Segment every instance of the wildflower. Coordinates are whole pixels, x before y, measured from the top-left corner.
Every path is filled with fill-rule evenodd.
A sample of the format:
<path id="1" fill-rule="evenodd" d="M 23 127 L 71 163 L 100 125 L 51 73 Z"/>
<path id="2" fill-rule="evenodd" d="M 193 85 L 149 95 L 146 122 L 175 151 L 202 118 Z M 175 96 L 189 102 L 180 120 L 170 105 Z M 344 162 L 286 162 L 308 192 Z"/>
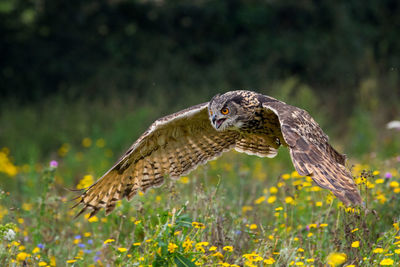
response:
<path id="1" fill-rule="evenodd" d="M 47 263 L 43 261 L 40 261 L 38 264 L 38 266 L 47 266 Z"/>
<path id="2" fill-rule="evenodd" d="M 305 264 L 302 262 L 296 262 L 295 265 L 298 266 L 302 266 Z"/>
<path id="3" fill-rule="evenodd" d="M 331 253 L 327 256 L 327 260 L 326 258 L 328 264 L 335 267 L 336 266 L 343 264 L 347 259 L 347 255 L 344 253 L 339 253 L 333 252 L 335 253 Z"/>
<path id="4" fill-rule="evenodd" d="M 390 182 L 389 186 L 392 188 L 396 188 L 399 187 L 399 183 L 397 181 L 394 181 Z"/>
<path id="5" fill-rule="evenodd" d="M 290 179 L 291 175 L 290 177 L 290 174 L 283 174 L 282 177 L 282 179 L 286 180 Z"/>
<path id="6" fill-rule="evenodd" d="M 96 140 L 96 145 L 97 147 L 102 148 L 104 147 L 106 143 L 104 139 L 102 138 L 100 138 Z"/>
<path id="7" fill-rule="evenodd" d="M 209 251 L 216 251 L 217 247 L 213 246 L 212 245 L 209 249 Z"/>
<path id="8" fill-rule="evenodd" d="M 168 245 L 168 252 L 173 253 L 176 249 L 177 248 L 179 247 L 175 244 L 170 242 Z"/>
<path id="9" fill-rule="evenodd" d="M 122 252 L 126 252 L 128 250 L 125 248 L 122 247 L 118 248 L 118 251 L 122 253 Z"/>
<path id="10" fill-rule="evenodd" d="M 266 198 L 264 197 L 266 196 L 262 196 L 260 197 L 254 201 L 254 204 L 260 204 L 265 201 Z"/>
<path id="11" fill-rule="evenodd" d="M 32 251 L 33 254 L 39 253 L 40 252 L 40 248 L 39 247 L 35 247 Z"/>
<path id="12" fill-rule="evenodd" d="M 256 224 L 252 224 L 248 227 L 252 230 L 253 230 L 257 229 L 257 225 Z"/>
<path id="13" fill-rule="evenodd" d="M 394 261 L 393 260 L 389 258 L 387 258 L 383 259 L 380 263 L 380 265 L 393 265 Z"/>
<path id="14" fill-rule="evenodd" d="M 292 204 L 294 201 L 294 199 L 290 196 L 289 196 L 285 198 L 285 202 L 288 204 Z"/>
<path id="15" fill-rule="evenodd" d="M 270 196 L 267 200 L 268 204 L 269 202 L 270 204 L 275 202 L 277 198 L 274 194 L 273 196 Z"/>
<path id="16" fill-rule="evenodd" d="M 74 260 L 67 260 L 66 263 L 74 263 L 78 260 L 72 259 Z"/>
<path id="17" fill-rule="evenodd" d="M 233 247 L 231 246 L 227 246 L 223 247 L 224 252 L 225 251 L 232 252 L 233 251 Z"/>
<path id="18" fill-rule="evenodd" d="M 315 260 L 312 258 L 310 258 L 305 261 L 308 263 L 313 263 Z"/>
<path id="19" fill-rule="evenodd" d="M 92 144 L 92 140 L 89 138 L 87 137 L 83 139 L 82 142 L 82 146 L 87 148 L 91 146 Z"/>
<path id="20" fill-rule="evenodd" d="M 16 233 L 15 234 L 14 230 L 10 229 L 8 229 L 5 233 L 3 237 L 7 240 L 10 241 L 14 240 Z"/>
<path id="21" fill-rule="evenodd" d="M 272 186 L 269 190 L 271 194 L 275 194 L 279 191 L 278 190 L 276 187 Z"/>
<path id="22" fill-rule="evenodd" d="M 58 162 L 55 160 L 51 160 L 53 161 L 50 161 L 49 165 L 50 169 L 56 169 L 58 166 Z"/>
<path id="23" fill-rule="evenodd" d="M 397 249 L 394 251 L 396 254 L 400 254 L 400 249 Z"/>
<path id="24" fill-rule="evenodd" d="M 142 244 L 139 242 L 135 242 L 137 243 L 133 243 L 133 246 L 140 246 Z"/>
<path id="25" fill-rule="evenodd" d="M 243 206 L 242 209 L 243 214 L 244 213 L 248 211 L 250 211 L 254 208 L 250 206 Z"/>
<path id="26" fill-rule="evenodd" d="M 78 189 L 84 189 L 88 187 L 92 184 L 94 183 L 94 179 L 92 175 L 85 175 L 80 181 L 78 185 L 75 187 Z"/>
<path id="27" fill-rule="evenodd" d="M 90 237 L 91 235 L 91 233 L 89 232 L 85 232 L 84 235 L 86 237 Z"/>
<path id="28" fill-rule="evenodd" d="M 386 172 L 385 174 L 385 178 L 388 179 L 392 178 L 392 174 L 390 172 Z"/>
<path id="29" fill-rule="evenodd" d="M 108 239 L 104 241 L 104 244 L 106 244 L 110 243 L 115 242 L 115 239 Z"/>
<path id="30" fill-rule="evenodd" d="M 380 178 L 375 181 L 376 184 L 380 184 L 384 183 L 384 179 Z"/>
<path id="31" fill-rule="evenodd" d="M 359 230 L 360 229 L 356 228 L 352 230 L 351 229 L 351 233 L 353 233 Z"/>
<path id="32" fill-rule="evenodd" d="M 97 216 L 93 216 L 89 218 L 88 217 L 88 222 L 93 223 L 94 222 L 98 222 L 99 220 Z"/>
<path id="33" fill-rule="evenodd" d="M 190 238 L 186 238 L 182 245 L 183 249 L 184 247 L 184 252 L 187 252 L 191 250 L 193 246 L 194 241 L 191 241 Z"/>
<path id="34" fill-rule="evenodd" d="M 328 226 L 328 224 L 324 223 L 323 223 L 318 226 L 321 228 L 323 228 Z"/>
<path id="35" fill-rule="evenodd" d="M 275 262 L 276 261 L 272 258 L 267 258 L 269 259 L 265 259 L 264 262 L 265 264 L 270 265 L 274 264 Z"/>
<path id="36" fill-rule="evenodd" d="M 353 244 L 351 246 L 354 248 L 358 248 L 359 246 L 359 241 L 355 241 L 351 243 Z"/>
<path id="37" fill-rule="evenodd" d="M 192 226 L 196 228 L 204 229 L 205 227 L 206 226 L 202 223 L 198 222 L 192 222 Z"/>
<path id="38" fill-rule="evenodd" d="M 185 176 L 182 176 L 179 180 L 180 183 L 185 184 L 189 183 L 189 177 Z"/>
<path id="39" fill-rule="evenodd" d="M 283 210 L 283 207 L 279 207 L 275 208 L 275 211 L 279 211 Z"/>
<path id="40" fill-rule="evenodd" d="M 323 206 L 323 202 L 319 201 L 318 202 L 317 201 L 315 205 L 318 207 L 322 207 Z"/>
<path id="41" fill-rule="evenodd" d="M 373 251 L 373 253 L 379 253 L 377 254 L 383 253 L 384 249 L 383 251 L 383 248 L 375 248 Z"/>
<path id="42" fill-rule="evenodd" d="M 30 256 L 31 255 L 25 252 L 21 252 L 19 253 L 18 253 L 16 257 L 17 261 L 25 261 L 26 258 Z"/>
<path id="43" fill-rule="evenodd" d="M 210 256 L 217 257 L 220 259 L 223 259 L 224 257 L 221 253 L 217 251 L 218 252 L 216 252 Z"/>

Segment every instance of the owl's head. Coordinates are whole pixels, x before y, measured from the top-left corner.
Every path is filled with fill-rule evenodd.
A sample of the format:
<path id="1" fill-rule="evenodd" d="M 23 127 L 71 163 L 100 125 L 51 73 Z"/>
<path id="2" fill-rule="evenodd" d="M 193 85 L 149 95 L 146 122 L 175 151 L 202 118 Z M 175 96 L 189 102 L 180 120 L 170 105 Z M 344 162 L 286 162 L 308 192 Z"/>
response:
<path id="1" fill-rule="evenodd" d="M 221 131 L 229 129 L 239 129 L 248 121 L 250 116 L 252 112 L 247 109 L 242 105 L 243 101 L 243 96 L 237 91 L 232 91 L 234 92 L 229 92 L 222 95 L 217 95 L 213 97 L 209 103 L 208 109 L 209 113 L 209 118 L 213 127 L 218 131 Z"/>

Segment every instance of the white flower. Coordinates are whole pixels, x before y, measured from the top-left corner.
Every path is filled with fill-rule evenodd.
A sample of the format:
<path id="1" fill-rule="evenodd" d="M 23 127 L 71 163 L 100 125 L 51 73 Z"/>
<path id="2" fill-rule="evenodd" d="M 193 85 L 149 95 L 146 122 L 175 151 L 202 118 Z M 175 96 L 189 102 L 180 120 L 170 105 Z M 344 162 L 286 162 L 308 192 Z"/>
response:
<path id="1" fill-rule="evenodd" d="M 4 235 L 4 239 L 8 240 L 9 241 L 10 241 L 14 240 L 16 233 L 11 229 L 9 229 Z"/>

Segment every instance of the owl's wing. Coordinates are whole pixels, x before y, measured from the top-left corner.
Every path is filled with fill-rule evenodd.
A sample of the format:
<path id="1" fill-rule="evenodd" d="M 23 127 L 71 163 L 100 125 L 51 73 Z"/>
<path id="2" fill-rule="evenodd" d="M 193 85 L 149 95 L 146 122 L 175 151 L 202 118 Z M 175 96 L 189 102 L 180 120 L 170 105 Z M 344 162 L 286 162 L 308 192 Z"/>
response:
<path id="1" fill-rule="evenodd" d="M 268 99 L 262 103 L 264 108 L 273 111 L 277 116 L 279 120 L 283 137 L 289 148 L 292 161 L 298 173 L 302 175 L 309 175 L 320 187 L 328 189 L 345 204 L 362 204 L 362 199 L 351 174 L 345 166 L 346 157 L 335 150 L 328 142 L 328 137 L 322 130 L 318 124 L 306 111 L 296 107 L 288 105 L 280 101 Z"/>
<path id="2" fill-rule="evenodd" d="M 159 119 L 154 122 L 148 129 L 129 149 L 112 168 L 108 171 L 96 182 L 83 192 L 77 205 L 84 204 L 77 216 L 89 209 L 92 210 L 90 216 L 94 215 L 104 207 L 107 215 L 115 208 L 115 203 L 125 197 L 130 200 L 139 190 L 145 192 L 148 188 L 159 186 L 163 183 L 165 177 L 178 178 L 192 170 L 197 166 L 219 156 L 223 152 L 227 151 L 234 147 L 239 134 L 234 131 L 217 132 L 212 126 L 208 117 L 207 103 L 203 103 Z"/>
<path id="3" fill-rule="evenodd" d="M 271 142 L 275 142 L 268 137 L 269 136 L 264 135 L 249 134 L 241 136 L 237 139 L 236 144 L 234 149 L 239 152 L 244 153 L 251 155 L 255 155 L 261 157 L 267 157 L 272 158 L 276 156 L 278 151 L 278 145 L 275 149 L 271 144 Z"/>

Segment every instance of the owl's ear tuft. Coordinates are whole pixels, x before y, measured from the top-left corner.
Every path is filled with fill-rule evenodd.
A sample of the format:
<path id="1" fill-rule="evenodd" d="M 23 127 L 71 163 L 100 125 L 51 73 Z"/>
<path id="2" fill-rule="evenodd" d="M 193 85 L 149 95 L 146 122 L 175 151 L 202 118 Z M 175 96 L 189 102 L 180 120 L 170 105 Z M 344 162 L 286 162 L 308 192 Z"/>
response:
<path id="1" fill-rule="evenodd" d="M 244 98 L 243 97 L 242 95 L 238 95 L 234 96 L 234 97 L 230 99 L 230 101 L 235 102 L 237 104 L 241 105 L 241 102 L 242 104 Z"/>
<path id="2" fill-rule="evenodd" d="M 219 92 L 218 94 L 213 97 L 210 101 L 209 103 L 211 104 L 215 99 L 216 98 L 220 96 Z"/>

